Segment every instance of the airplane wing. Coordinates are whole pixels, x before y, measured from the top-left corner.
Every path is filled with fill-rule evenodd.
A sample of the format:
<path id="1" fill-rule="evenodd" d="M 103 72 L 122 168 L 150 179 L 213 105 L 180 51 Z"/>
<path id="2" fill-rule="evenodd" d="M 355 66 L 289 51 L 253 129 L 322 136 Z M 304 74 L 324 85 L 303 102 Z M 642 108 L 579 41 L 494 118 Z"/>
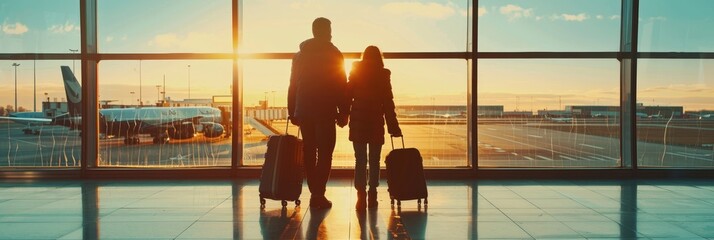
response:
<path id="1" fill-rule="evenodd" d="M 13 121 L 17 123 L 26 123 L 30 122 L 35 123 L 51 123 L 52 121 L 52 119 L 44 118 L 32 118 L 12 117 L 4 117 L 0 116 L 0 119 L 9 120 Z"/>

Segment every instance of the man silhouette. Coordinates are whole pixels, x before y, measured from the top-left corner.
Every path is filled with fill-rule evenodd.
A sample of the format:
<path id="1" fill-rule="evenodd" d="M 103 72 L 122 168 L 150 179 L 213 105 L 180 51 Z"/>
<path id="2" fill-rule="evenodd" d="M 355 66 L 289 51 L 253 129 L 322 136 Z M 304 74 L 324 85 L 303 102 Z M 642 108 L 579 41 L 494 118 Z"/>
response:
<path id="1" fill-rule="evenodd" d="M 333 204 L 325 197 L 326 185 L 329 178 L 336 138 L 336 131 L 335 124 L 343 128 L 348 122 L 349 106 L 346 95 L 346 76 L 343 63 L 344 61 L 342 53 L 331 42 L 331 21 L 325 18 L 316 18 L 312 24 L 313 38 L 303 41 L 300 45 L 300 51 L 296 53 L 292 61 L 290 84 L 288 92 L 288 108 L 290 121 L 295 125 L 300 126 L 303 136 L 303 155 L 307 182 L 311 193 L 310 206 L 316 208 L 330 208 Z"/>

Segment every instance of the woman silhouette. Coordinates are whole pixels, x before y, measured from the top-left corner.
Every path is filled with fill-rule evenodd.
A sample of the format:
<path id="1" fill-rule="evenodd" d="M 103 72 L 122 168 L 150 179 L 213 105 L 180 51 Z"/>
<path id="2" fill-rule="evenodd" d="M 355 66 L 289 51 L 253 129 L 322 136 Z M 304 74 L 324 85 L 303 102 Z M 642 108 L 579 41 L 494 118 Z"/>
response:
<path id="1" fill-rule="evenodd" d="M 380 50 L 374 46 L 368 46 L 363 53 L 361 61 L 355 62 L 349 75 L 348 92 L 351 104 L 350 126 L 349 140 L 353 142 L 355 153 L 355 177 L 354 184 L 358 194 L 356 209 L 363 210 L 367 207 L 376 208 L 378 204 L 376 188 L 379 184 L 379 179 L 381 148 L 384 143 L 384 125 L 386 120 L 388 132 L 395 137 L 402 136 L 396 116 L 390 81 L 391 71 L 385 68 Z M 369 192 L 366 191 L 367 179 L 369 180 Z M 367 163 L 369 163 L 369 177 L 367 177 Z"/>

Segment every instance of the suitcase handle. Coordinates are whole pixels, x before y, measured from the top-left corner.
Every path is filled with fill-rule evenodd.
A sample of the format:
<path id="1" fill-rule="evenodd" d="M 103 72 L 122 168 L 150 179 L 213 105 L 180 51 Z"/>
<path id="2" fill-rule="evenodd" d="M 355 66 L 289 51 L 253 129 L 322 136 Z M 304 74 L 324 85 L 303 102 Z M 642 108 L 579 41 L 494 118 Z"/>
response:
<path id="1" fill-rule="evenodd" d="M 394 136 L 390 136 L 391 146 L 392 146 L 392 150 L 394 150 L 394 144 L 393 140 Z M 402 141 L 402 148 L 405 148 L 404 140 L 404 136 L 403 135 L 401 136 L 400 137 Z"/>
<path id="2" fill-rule="evenodd" d="M 285 134 L 288 135 L 288 130 L 290 122 L 290 118 L 289 116 L 286 120 L 286 127 Z M 300 136 L 300 128 L 298 125 L 298 131 L 297 138 L 301 137 Z"/>

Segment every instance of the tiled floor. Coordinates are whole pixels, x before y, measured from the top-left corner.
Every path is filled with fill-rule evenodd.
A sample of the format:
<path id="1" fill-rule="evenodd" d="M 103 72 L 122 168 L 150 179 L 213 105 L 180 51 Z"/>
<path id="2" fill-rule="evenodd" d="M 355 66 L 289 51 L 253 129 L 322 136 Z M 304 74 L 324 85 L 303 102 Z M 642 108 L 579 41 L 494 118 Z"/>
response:
<path id="1" fill-rule="evenodd" d="M 220 181 L 66 181 L 0 182 L 0 239 L 268 239 L 360 239 L 396 239 L 408 237 L 415 239 L 690 239 L 714 239 L 714 181 L 492 181 L 429 181 L 429 205 L 418 209 L 416 201 L 403 201 L 401 210 L 391 208 L 384 181 L 380 191 L 380 206 L 379 210 L 360 213 L 353 210 L 356 195 L 349 180 L 331 180 L 327 195 L 335 205 L 330 211 L 313 210 L 308 207 L 309 193 L 305 186 L 302 198 L 306 205 L 298 208 L 292 203 L 285 209 L 281 209 L 279 201 L 268 201 L 266 209 L 259 209 L 258 180 Z"/>

